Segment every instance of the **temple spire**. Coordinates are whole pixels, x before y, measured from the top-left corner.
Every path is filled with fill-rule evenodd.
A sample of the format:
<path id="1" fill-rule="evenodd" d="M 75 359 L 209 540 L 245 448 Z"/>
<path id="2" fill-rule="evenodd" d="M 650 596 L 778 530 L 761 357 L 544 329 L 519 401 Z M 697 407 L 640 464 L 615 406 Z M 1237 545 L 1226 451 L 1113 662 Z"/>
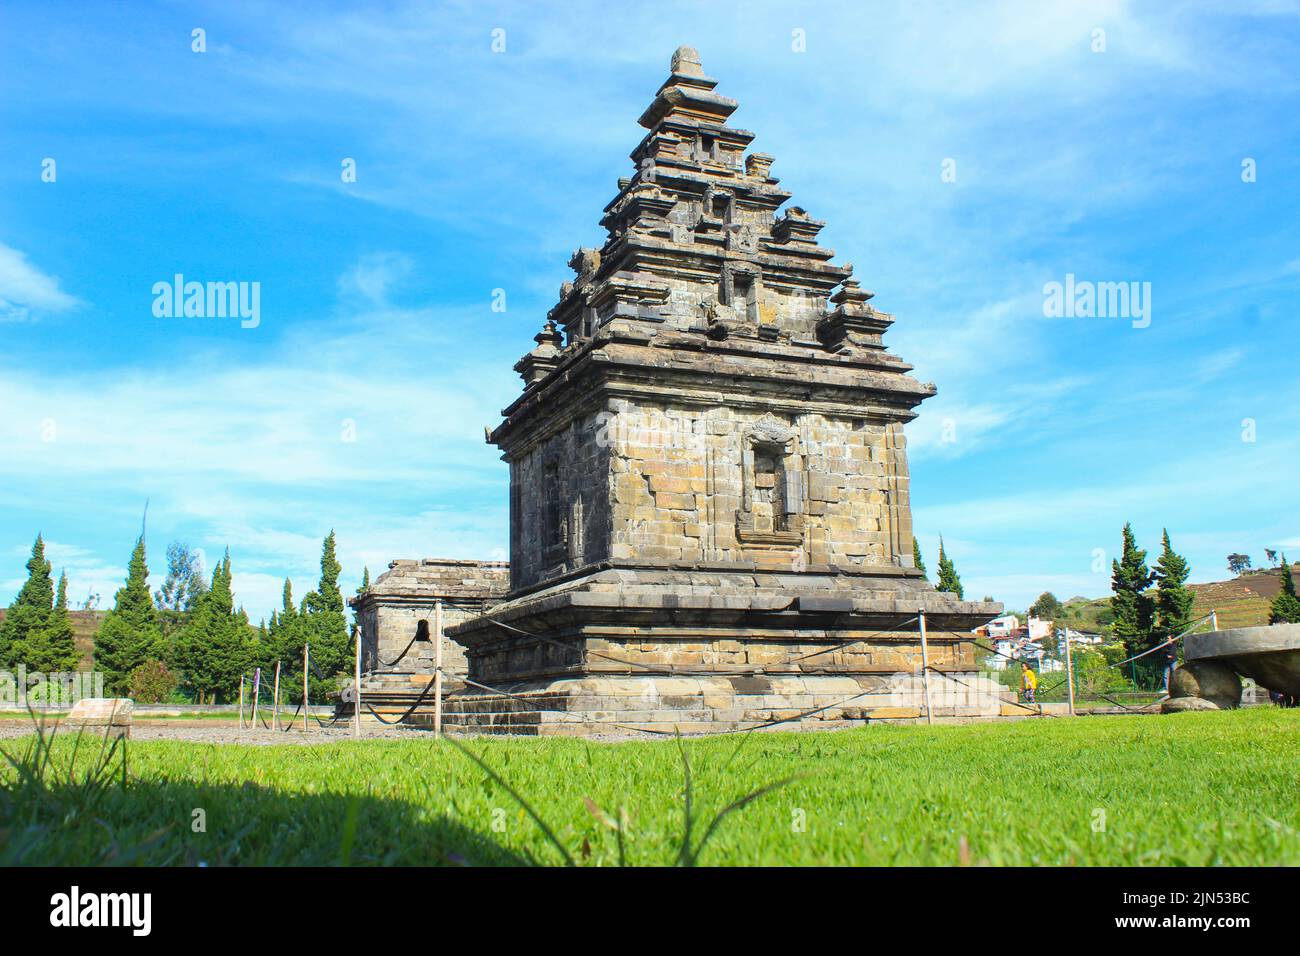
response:
<path id="1" fill-rule="evenodd" d="M 670 69 L 674 75 L 704 78 L 705 74 L 699 54 L 695 48 L 687 46 L 680 46 L 674 53 L 671 60 Z"/>
<path id="2" fill-rule="evenodd" d="M 705 74 L 698 52 L 693 47 L 681 46 L 674 52 L 670 65 L 670 76 L 661 86 L 654 101 L 641 116 L 639 122 L 645 128 L 653 130 L 667 120 L 695 125 L 706 124 L 725 125 L 727 119 L 739 106 L 739 102 L 712 92 L 719 82 Z"/>

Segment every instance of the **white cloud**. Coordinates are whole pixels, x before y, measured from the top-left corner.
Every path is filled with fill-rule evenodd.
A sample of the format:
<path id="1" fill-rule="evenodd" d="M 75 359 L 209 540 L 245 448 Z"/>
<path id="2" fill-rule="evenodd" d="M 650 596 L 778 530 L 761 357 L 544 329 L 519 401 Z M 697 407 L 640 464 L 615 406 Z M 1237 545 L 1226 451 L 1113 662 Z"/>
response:
<path id="1" fill-rule="evenodd" d="M 60 289 L 58 279 L 44 273 L 30 263 L 24 253 L 0 242 L 0 322 L 27 321 L 42 312 L 59 312 L 71 309 L 80 304 L 78 300 Z"/>
<path id="2" fill-rule="evenodd" d="M 390 290 L 413 272 L 413 263 L 409 256 L 391 252 L 380 252 L 365 255 L 340 277 L 338 284 L 340 294 L 346 298 L 358 297 L 369 305 L 387 306 Z"/>
<path id="3" fill-rule="evenodd" d="M 109 367 L 75 376 L 52 376 L 14 366 L 0 376 L 0 505 L 19 511 L 32 496 L 67 502 L 68 511 L 86 508 L 118 536 L 131 529 L 109 561 L 73 546 L 51 545 L 51 558 L 66 562 L 77 601 L 92 587 L 109 603 L 126 573 L 115 562 L 127 557 L 143 503 L 149 498 L 149 557 L 155 585 L 161 580 L 165 542 L 176 537 L 204 550 L 208 574 L 225 547 L 231 548 L 237 598 L 255 620 L 279 605 L 283 575 L 291 575 L 299 600 L 316 583 L 322 537 L 336 528 L 347 581 L 359 580 L 364 562 L 378 575 L 392 557 L 488 557 L 505 542 L 506 472 L 496 453 L 484 444 L 483 427 L 498 422 L 500 397 L 513 395 L 519 383 L 506 362 L 480 363 L 462 346 L 451 361 L 438 361 L 439 351 L 461 342 L 460 331 L 468 322 L 482 322 L 488 306 L 472 309 L 396 308 L 387 297 L 413 262 L 403 255 L 367 256 L 348 270 L 338 283 L 345 300 L 338 314 L 301 324 L 280 340 L 263 345 L 252 362 L 235 345 L 128 367 Z"/>

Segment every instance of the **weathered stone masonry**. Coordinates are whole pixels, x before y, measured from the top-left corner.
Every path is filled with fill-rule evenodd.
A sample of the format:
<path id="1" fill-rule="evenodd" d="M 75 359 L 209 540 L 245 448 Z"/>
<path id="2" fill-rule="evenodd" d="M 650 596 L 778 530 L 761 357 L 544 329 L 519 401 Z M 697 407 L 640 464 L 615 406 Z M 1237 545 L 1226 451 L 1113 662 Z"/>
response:
<path id="1" fill-rule="evenodd" d="M 377 578 L 367 591 L 351 600 L 362 638 L 364 696 L 379 712 L 404 711 L 434 676 L 435 605 L 441 601 L 444 629 L 481 615 L 507 592 L 508 566 L 503 562 L 438 559 L 391 561 L 388 570 Z M 443 643 L 443 664 L 449 691 L 467 671 L 463 649 L 452 641 Z"/>
<path id="2" fill-rule="evenodd" d="M 609 234 L 601 249 L 581 249 L 532 350 L 516 364 L 525 386 L 490 437 L 510 466 L 510 592 L 501 604 L 448 630 L 464 648 L 471 678 L 510 691 L 511 698 L 466 689 L 448 700 L 448 725 L 462 729 L 538 733 L 582 733 L 631 727 L 710 730 L 753 725 L 855 695 L 858 699 L 801 722 L 825 727 L 888 713 L 888 676 L 917 669 L 919 649 L 915 625 L 901 623 L 925 607 L 934 632 L 931 662 L 944 669 L 974 670 L 973 644 L 963 632 L 1000 612 L 997 604 L 958 601 L 936 592 L 912 566 L 909 479 L 903 426 L 935 388 L 909 377 L 910 366 L 885 350 L 882 336 L 893 320 L 815 238 L 823 225 L 796 206 L 776 215 L 790 197 L 771 173 L 772 156 L 745 152 L 754 135 L 726 124 L 737 103 L 718 94 L 693 51 L 683 47 L 640 124 L 649 131 L 631 154 L 636 174 L 622 181 L 601 222 Z"/>

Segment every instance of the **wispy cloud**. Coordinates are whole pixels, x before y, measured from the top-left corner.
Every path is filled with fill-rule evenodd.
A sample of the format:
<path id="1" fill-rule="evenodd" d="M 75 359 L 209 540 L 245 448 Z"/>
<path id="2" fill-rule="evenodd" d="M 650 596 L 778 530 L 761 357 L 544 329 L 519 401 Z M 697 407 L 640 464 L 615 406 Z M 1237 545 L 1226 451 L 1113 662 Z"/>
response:
<path id="1" fill-rule="evenodd" d="M 36 318 L 43 312 L 64 312 L 80 305 L 78 299 L 62 290 L 58 279 L 43 272 L 31 263 L 23 252 L 0 243 L 0 322 L 23 322 Z"/>
<path id="2" fill-rule="evenodd" d="M 1200 2 L 1178 11 L 1120 1 L 751 5 L 740 20 L 729 6 L 670 1 L 625 8 L 613 19 L 597 0 L 578 0 L 539 11 L 530 3 L 381 3 L 310 16 L 274 6 L 158 6 L 129 31 L 106 12 L 88 26 L 51 22 L 41 7 L 9 5 L 0 51 L 7 96 L 0 110 L 16 155 L 60 155 L 60 183 L 32 187 L 8 165 L 0 217 L 26 254 L 0 246 L 0 299 L 10 319 L 0 357 L 0 533 L 26 543 L 37 528 L 103 556 L 106 572 L 125 560 L 146 496 L 155 561 L 172 535 L 216 552 L 231 544 L 240 598 L 258 615 L 278 603 L 280 575 L 290 574 L 299 595 L 314 582 L 320 537 L 335 526 L 348 575 L 398 556 L 490 556 L 505 540 L 504 468 L 481 436 L 519 389 L 511 368 L 553 302 L 570 249 L 602 240 L 598 219 L 643 132 L 636 124 L 679 43 L 695 44 L 787 189 L 828 227 L 822 235 L 897 319 L 885 342 L 940 389 L 909 428 L 917 525 L 928 548 L 942 530 L 972 589 L 1024 604 L 1044 589 L 1085 590 L 1093 546 L 1109 547 L 1125 517 L 1188 542 L 1198 574 L 1221 563 L 1218 550 L 1297 539 L 1287 496 L 1300 401 L 1284 341 L 1300 273 L 1296 238 L 1300 79 L 1294 69 L 1297 4 Z M 143 294 L 157 277 L 261 278 L 267 319 L 255 333 L 150 320 Z M 1091 279 L 1152 281 L 1156 306 L 1153 325 L 1043 319 L 1041 286 L 1070 272 Z M 209 54 L 190 52 L 189 29 L 206 26 Z M 493 288 L 509 291 L 509 314 L 487 310 Z M 1258 160 L 1258 182 L 1241 180 L 1243 158 Z M 340 179 L 343 158 L 357 160 L 357 182 Z M 505 30 L 505 53 L 492 53 L 493 29 Z M 1245 418 L 1257 422 L 1257 442 L 1242 441 Z"/>

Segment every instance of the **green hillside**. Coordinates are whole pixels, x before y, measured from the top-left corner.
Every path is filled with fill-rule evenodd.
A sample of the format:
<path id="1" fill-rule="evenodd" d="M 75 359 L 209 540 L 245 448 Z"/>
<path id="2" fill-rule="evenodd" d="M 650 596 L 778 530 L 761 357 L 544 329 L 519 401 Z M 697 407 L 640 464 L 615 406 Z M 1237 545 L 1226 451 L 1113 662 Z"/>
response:
<path id="1" fill-rule="evenodd" d="M 1187 585 L 1194 595 L 1193 618 L 1199 618 L 1216 610 L 1220 629 L 1268 624 L 1271 603 L 1280 590 L 1281 569 L 1265 569 L 1250 572 L 1229 580 Z M 1112 619 L 1109 596 L 1093 599 L 1074 597 L 1063 603 L 1067 614 L 1059 623 L 1066 623 L 1073 629 L 1091 633 L 1106 632 Z M 1300 563 L 1293 567 L 1293 574 L 1300 578 Z"/>
<path id="2" fill-rule="evenodd" d="M 69 610 L 69 617 L 73 628 L 76 647 L 81 657 L 79 669 L 90 670 L 95 636 L 101 622 L 108 612 L 104 611 Z M 0 621 L 3 621 L 6 612 L 6 608 L 0 607 Z"/>

